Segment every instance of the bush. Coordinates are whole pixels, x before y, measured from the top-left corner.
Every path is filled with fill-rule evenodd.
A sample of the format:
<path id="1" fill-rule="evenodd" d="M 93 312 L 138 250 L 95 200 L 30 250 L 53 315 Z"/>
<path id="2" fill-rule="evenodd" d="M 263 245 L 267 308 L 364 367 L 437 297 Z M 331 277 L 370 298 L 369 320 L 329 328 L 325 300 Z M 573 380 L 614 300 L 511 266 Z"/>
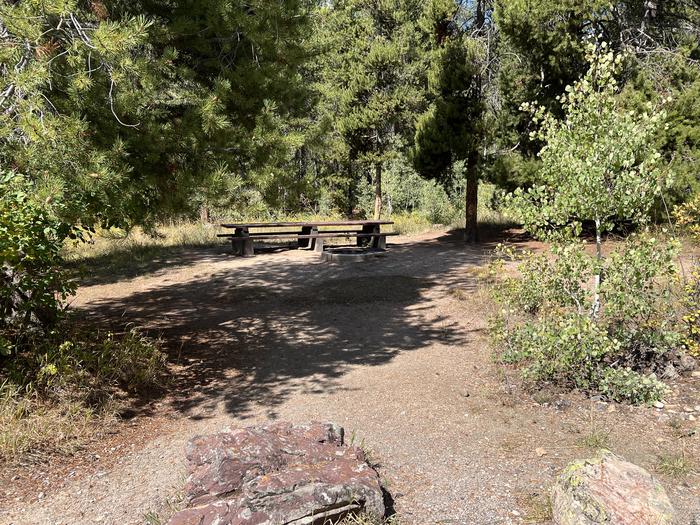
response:
<path id="1" fill-rule="evenodd" d="M 681 334 L 671 295 L 670 281 L 676 277 L 674 258 L 678 250 L 677 242 L 661 243 L 648 235 L 633 236 L 607 258 L 603 253 L 603 237 L 621 222 L 637 226 L 647 223 L 655 200 L 668 180 L 668 173 L 662 169 L 656 138 L 664 112 L 649 104 L 644 112 L 629 110 L 620 97 L 616 78 L 623 60 L 610 52 L 605 42 L 588 46 L 589 69 L 582 79 L 567 88 L 560 98 L 564 117 L 527 103 L 522 109 L 532 110 L 533 138 L 541 139 L 540 164 L 531 187 L 517 189 L 505 199 L 512 213 L 521 220 L 528 232 L 541 239 L 567 244 L 553 248 L 549 257 L 526 254 L 519 265 L 520 276 L 506 279 L 496 287 L 495 298 L 504 305 L 504 315 L 493 323 L 498 341 L 506 343 L 505 357 L 525 361 L 525 375 L 537 380 L 546 380 L 604 393 L 613 399 L 650 403 L 663 395 L 664 389 L 651 373 L 662 365 L 681 342 Z M 586 252 L 583 243 L 577 241 L 585 222 L 595 227 L 595 256 Z"/>
<path id="2" fill-rule="evenodd" d="M 519 261 L 517 275 L 500 278 L 493 287 L 493 297 L 503 307 L 492 323 L 492 332 L 505 362 L 523 364 L 523 377 L 536 382 L 547 381 L 588 391 L 598 391 L 615 400 L 648 403 L 658 400 L 666 390 L 651 372 L 663 367 L 666 359 L 679 346 L 682 334 L 671 294 L 671 284 L 677 270 L 673 262 L 677 246 L 660 242 L 648 235 L 634 235 L 602 262 L 587 252 L 583 243 L 552 247 L 548 255 L 528 253 L 519 254 L 503 248 L 502 253 Z M 599 299 L 595 294 L 593 276 L 602 275 Z M 503 259 L 499 259 L 491 275 L 503 275 Z"/>
<path id="3" fill-rule="evenodd" d="M 400 157 L 388 163 L 382 180 L 383 204 L 385 212 L 392 217 L 409 214 L 419 216 L 430 225 L 435 224 L 450 224 L 461 217 L 460 205 L 464 195 L 459 193 L 459 188 L 454 188 L 449 192 L 440 184 L 435 181 L 422 178 L 413 168 L 404 157 Z M 359 187 L 359 205 L 365 216 L 371 216 L 373 212 L 374 198 L 374 188 L 368 181 L 363 181 Z"/>
<path id="4" fill-rule="evenodd" d="M 700 357 L 700 268 L 696 262 L 690 273 L 686 278 L 684 283 L 682 307 L 683 307 L 683 327 L 682 344 L 687 354 L 696 358 Z"/>
<path id="5" fill-rule="evenodd" d="M 54 212 L 60 211 L 60 205 L 36 202 L 34 187 L 21 176 L 11 174 L 0 177 L 0 458 L 11 458 L 48 447 L 64 449 L 91 432 L 92 422 L 108 413 L 115 400 L 152 387 L 159 382 L 166 358 L 151 340 L 133 330 L 117 335 L 79 326 L 64 314 L 65 299 L 75 291 L 75 284 L 68 277 L 61 254 L 64 242 L 69 238 L 80 239 L 80 230 L 56 218 Z"/>
<path id="6" fill-rule="evenodd" d="M 12 174 L 0 175 L 0 355 L 8 355 L 14 351 L 19 351 L 28 334 L 44 331 L 57 322 L 62 309 L 62 302 L 75 288 L 73 282 L 68 279 L 62 267 L 61 249 L 64 239 L 76 235 L 75 229 L 54 217 L 42 206 L 32 200 L 33 188 L 23 177 Z"/>
<path id="7" fill-rule="evenodd" d="M 523 371 L 524 377 L 534 381 L 551 381 L 556 383 L 583 389 L 595 388 L 598 378 L 600 364 L 607 356 L 614 355 L 619 349 L 618 343 L 610 338 L 597 324 L 588 317 L 575 314 L 560 318 L 554 317 L 536 322 L 526 322 L 511 329 L 505 336 L 510 348 L 504 353 L 504 359 L 511 363 L 523 362 L 527 364 Z"/>
<path id="8" fill-rule="evenodd" d="M 696 240 L 700 239 L 700 192 L 686 202 L 675 207 L 673 211 L 673 217 L 677 225 L 690 235 Z"/>
<path id="9" fill-rule="evenodd" d="M 640 374 L 628 368 L 610 368 L 605 369 L 600 379 L 600 391 L 612 400 L 620 402 L 625 401 L 636 404 L 650 404 L 662 398 L 667 394 L 669 390 L 667 386 L 656 378 L 655 374 L 646 375 Z"/>

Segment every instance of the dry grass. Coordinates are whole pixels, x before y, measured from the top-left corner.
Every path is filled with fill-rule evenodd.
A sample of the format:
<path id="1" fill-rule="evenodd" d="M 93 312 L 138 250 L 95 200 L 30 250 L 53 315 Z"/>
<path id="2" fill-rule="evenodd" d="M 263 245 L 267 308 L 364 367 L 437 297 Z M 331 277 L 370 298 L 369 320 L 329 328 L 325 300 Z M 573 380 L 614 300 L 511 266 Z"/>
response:
<path id="1" fill-rule="evenodd" d="M 429 231 L 435 227 L 424 215 L 417 213 L 395 213 L 388 219 L 394 221 L 394 225 L 388 228 L 387 231 L 392 231 L 397 232 L 402 235 L 415 235 Z"/>
<path id="2" fill-rule="evenodd" d="M 530 493 L 517 498 L 520 506 L 524 510 L 523 522 L 532 524 L 549 523 L 552 519 L 552 506 L 549 494 L 535 493 Z"/>
<path id="3" fill-rule="evenodd" d="M 660 456 L 656 468 L 658 472 L 666 476 L 676 479 L 681 479 L 686 477 L 695 470 L 695 466 L 691 458 L 683 451 L 665 454 Z"/>
<path id="4" fill-rule="evenodd" d="M 610 449 L 610 430 L 600 427 L 596 419 L 593 406 L 592 408 L 591 406 L 588 418 L 588 428 L 587 433 L 578 440 L 578 446 L 594 451 L 601 449 Z"/>
<path id="5" fill-rule="evenodd" d="M 76 401 L 49 402 L 40 400 L 34 395 L 24 395 L 12 386 L 4 385 L 0 390 L 0 463 L 43 461 L 51 454 L 71 455 L 98 432 L 116 421 L 116 405 L 104 406 L 97 410 Z"/>
<path id="6" fill-rule="evenodd" d="M 602 448 L 605 449 L 609 448 L 610 439 L 609 441 L 610 432 L 608 431 L 597 428 L 593 428 L 578 441 L 579 446 L 593 450 L 597 450 Z"/>
<path id="7" fill-rule="evenodd" d="M 134 330 L 118 334 L 104 333 L 87 326 L 78 327 L 67 322 L 54 338 L 44 337 L 0 367 L 0 463 L 44 461 L 54 455 L 70 455 L 92 438 L 116 422 L 118 412 L 133 395 L 150 392 L 161 385 L 166 364 L 166 357 L 159 349 L 159 343 Z"/>
<path id="8" fill-rule="evenodd" d="M 118 256 L 125 253 L 140 259 L 160 254 L 170 248 L 213 245 L 221 242 L 215 235 L 220 232 L 217 226 L 191 222 L 180 222 L 158 227 L 153 233 L 149 234 L 138 228 L 128 232 L 118 229 L 98 230 L 90 242 L 75 242 L 65 246 L 64 255 L 68 262 L 78 262 L 90 259 Z"/>
<path id="9" fill-rule="evenodd" d="M 380 518 L 364 513 L 362 513 L 357 515 L 351 514 L 344 518 L 340 522 L 332 525 L 400 525 L 400 521 L 394 516 L 387 518 Z M 330 521 L 327 525 L 331 525 Z"/>

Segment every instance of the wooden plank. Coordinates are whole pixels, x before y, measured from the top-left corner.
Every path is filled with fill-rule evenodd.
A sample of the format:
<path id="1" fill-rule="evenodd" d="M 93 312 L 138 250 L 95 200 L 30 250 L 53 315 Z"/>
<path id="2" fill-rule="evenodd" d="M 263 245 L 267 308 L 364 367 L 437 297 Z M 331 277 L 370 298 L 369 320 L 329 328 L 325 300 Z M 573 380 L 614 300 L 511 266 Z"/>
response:
<path id="1" fill-rule="evenodd" d="M 270 232 L 266 231 L 260 232 L 253 232 L 247 233 L 251 237 L 257 237 L 265 235 L 283 235 L 287 236 L 304 235 L 309 234 L 311 228 L 307 228 L 306 230 L 278 231 Z M 344 229 L 340 230 L 320 230 L 315 233 L 333 234 L 354 233 L 367 233 L 362 230 L 354 229 Z M 232 233 L 224 233 L 220 234 L 217 234 L 217 237 L 231 237 L 237 235 Z"/>
<path id="2" fill-rule="evenodd" d="M 394 221 L 380 220 L 366 220 L 354 221 L 350 220 L 348 221 L 322 221 L 316 222 L 312 221 L 302 222 L 286 222 L 264 223 L 241 223 L 221 224 L 220 226 L 224 228 L 259 228 L 282 227 L 308 227 L 339 226 L 356 226 L 379 225 L 387 225 L 394 224 Z"/>
<path id="3" fill-rule="evenodd" d="M 400 235 L 396 232 L 365 233 L 358 231 L 353 232 L 339 233 L 332 233 L 320 232 L 317 234 L 299 234 L 295 233 L 283 234 L 269 234 L 261 233 L 256 235 L 252 234 L 248 237 L 240 237 L 233 234 L 219 234 L 218 237 L 224 237 L 229 239 L 242 241 L 250 239 L 254 240 L 259 239 L 290 238 L 312 239 L 317 238 L 331 238 L 354 237 L 370 238 L 372 237 L 391 236 Z"/>

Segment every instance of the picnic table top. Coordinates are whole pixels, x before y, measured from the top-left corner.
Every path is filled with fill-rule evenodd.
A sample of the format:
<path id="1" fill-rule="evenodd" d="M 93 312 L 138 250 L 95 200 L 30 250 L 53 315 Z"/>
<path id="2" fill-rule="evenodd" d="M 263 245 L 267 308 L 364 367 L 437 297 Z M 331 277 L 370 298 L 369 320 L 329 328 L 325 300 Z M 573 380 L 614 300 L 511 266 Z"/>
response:
<path id="1" fill-rule="evenodd" d="M 393 221 L 381 220 L 348 220 L 346 221 L 316 221 L 294 222 L 257 223 L 243 223 L 223 224 L 219 225 L 224 228 L 253 228 L 276 227 L 297 227 L 342 226 L 358 226 L 385 225 L 394 224 Z"/>

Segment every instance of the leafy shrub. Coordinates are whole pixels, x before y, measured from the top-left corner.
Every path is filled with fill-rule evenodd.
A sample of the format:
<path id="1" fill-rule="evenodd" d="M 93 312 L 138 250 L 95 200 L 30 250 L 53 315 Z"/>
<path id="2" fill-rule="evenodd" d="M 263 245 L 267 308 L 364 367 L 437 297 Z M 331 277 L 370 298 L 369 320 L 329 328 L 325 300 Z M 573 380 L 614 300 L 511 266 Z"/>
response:
<path id="1" fill-rule="evenodd" d="M 56 322 L 62 309 L 62 302 L 74 289 L 74 285 L 67 277 L 62 267 L 61 249 L 63 240 L 77 234 L 71 226 L 55 218 L 42 206 L 32 200 L 32 186 L 22 177 L 12 174 L 0 175 L 0 355 L 8 355 L 19 346 L 27 333 L 33 330 L 45 330 Z"/>
<path id="2" fill-rule="evenodd" d="M 684 203 L 675 207 L 673 211 L 673 217 L 677 225 L 678 225 L 698 241 L 700 238 L 700 193 L 694 195 L 691 199 Z"/>
<path id="3" fill-rule="evenodd" d="M 524 377 L 534 381 L 550 381 L 587 390 L 596 385 L 600 364 L 607 356 L 614 355 L 619 349 L 618 343 L 608 337 L 604 330 L 588 317 L 574 314 L 565 317 L 544 319 L 535 323 L 526 322 L 516 328 L 509 337 L 516 344 L 517 352 L 506 353 L 506 361 L 527 363 L 523 371 Z"/>
<path id="4" fill-rule="evenodd" d="M 504 248 L 501 252 L 519 261 L 516 274 L 499 278 L 493 288 L 493 296 L 502 308 L 490 328 L 506 362 L 522 364 L 524 377 L 535 382 L 548 381 L 589 391 L 599 391 L 612 399 L 648 403 L 659 399 L 665 392 L 663 385 L 649 372 L 661 367 L 666 356 L 679 345 L 681 337 L 678 320 L 671 298 L 671 284 L 676 272 L 673 258 L 678 246 L 660 242 L 647 234 L 633 236 L 602 262 L 586 251 L 582 243 L 552 247 L 549 254 L 517 253 Z M 596 298 L 592 277 L 598 273 L 602 276 L 600 298 Z M 503 275 L 503 259 L 499 259 L 491 275 Z"/>
<path id="5" fill-rule="evenodd" d="M 655 374 L 645 375 L 636 372 L 628 368 L 614 368 L 610 367 L 603 370 L 599 385 L 600 391 L 612 400 L 620 402 L 625 401 L 636 404 L 649 404 L 662 398 L 669 390 L 667 386 L 656 378 Z"/>
<path id="6" fill-rule="evenodd" d="M 435 181 L 422 178 L 404 157 L 399 157 L 388 163 L 382 181 L 384 211 L 393 217 L 397 215 L 414 214 L 422 217 L 430 224 L 450 224 L 462 215 L 459 205 L 463 199 L 463 194 L 459 194 L 459 187 L 449 192 L 440 184 Z M 359 205 L 365 216 L 371 216 L 373 212 L 374 196 L 373 186 L 367 181 L 363 181 L 359 186 Z"/>
<path id="7" fill-rule="evenodd" d="M 605 306 L 603 320 L 612 336 L 621 342 L 626 351 L 624 355 L 618 357 L 618 364 L 634 367 L 657 362 L 665 354 L 680 347 L 680 327 L 677 313 L 678 305 L 675 299 L 675 283 L 677 276 L 677 266 L 675 260 L 679 250 L 678 242 L 662 242 L 647 235 L 635 235 L 625 244 L 625 249 L 614 251 L 605 262 L 600 293 Z"/>
<path id="8" fill-rule="evenodd" d="M 693 266 L 689 274 L 685 276 L 682 298 L 682 302 L 683 314 L 682 319 L 683 325 L 682 344 L 687 354 L 694 357 L 700 357 L 700 268 L 698 261 L 694 261 Z"/>

